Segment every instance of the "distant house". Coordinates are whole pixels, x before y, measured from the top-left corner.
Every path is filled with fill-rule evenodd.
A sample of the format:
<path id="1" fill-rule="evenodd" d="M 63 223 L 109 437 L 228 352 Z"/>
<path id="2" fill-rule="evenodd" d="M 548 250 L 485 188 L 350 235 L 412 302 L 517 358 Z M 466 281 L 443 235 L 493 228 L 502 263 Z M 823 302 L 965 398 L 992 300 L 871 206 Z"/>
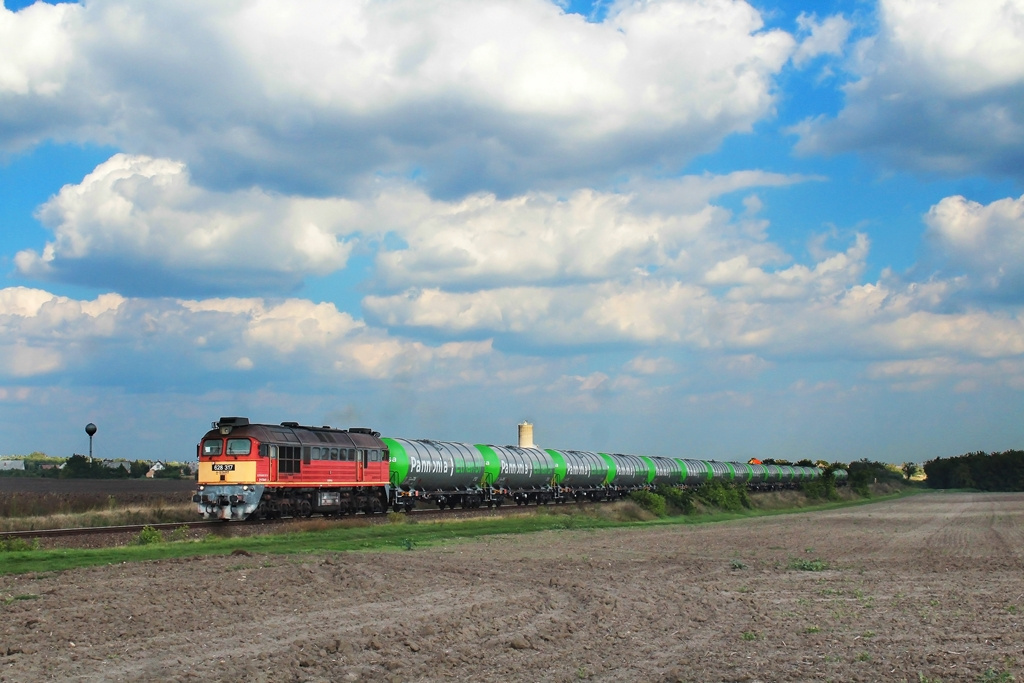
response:
<path id="1" fill-rule="evenodd" d="M 130 464 L 126 461 L 120 460 L 122 461 L 102 460 L 102 466 L 106 468 L 114 470 L 119 469 L 123 469 L 127 472 L 130 472 Z"/>
<path id="2" fill-rule="evenodd" d="M 154 473 L 167 469 L 164 463 L 158 460 L 158 461 L 153 462 L 148 472 L 144 475 L 148 478 L 152 478 L 156 475 Z"/>
<path id="3" fill-rule="evenodd" d="M 25 471 L 25 465 L 24 460 L 20 459 L 15 460 L 13 459 L 8 459 L 6 460 L 0 460 L 0 470 L 18 470 Z"/>

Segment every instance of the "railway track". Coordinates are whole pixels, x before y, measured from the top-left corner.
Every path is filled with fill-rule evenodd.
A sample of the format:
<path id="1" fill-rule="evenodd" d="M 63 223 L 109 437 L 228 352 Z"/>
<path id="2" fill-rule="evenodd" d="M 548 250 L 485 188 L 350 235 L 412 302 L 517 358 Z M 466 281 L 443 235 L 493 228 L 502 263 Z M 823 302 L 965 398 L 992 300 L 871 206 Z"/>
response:
<path id="1" fill-rule="evenodd" d="M 293 517 L 280 519 L 243 522 L 228 522 L 220 520 L 200 520 L 181 522 L 47 529 L 0 531 L 0 540 L 14 539 L 51 538 L 109 534 L 138 534 L 148 527 L 161 531 L 171 531 L 186 527 L 190 530 L 206 528 L 229 531 L 234 529 L 251 531 L 255 527 L 287 526 L 313 520 L 320 520 L 341 525 L 347 521 L 358 520 L 373 524 L 391 524 L 391 517 L 385 514 L 361 514 L 336 517 Z M 506 506 L 497 508 L 439 509 L 420 509 L 407 513 L 417 520 L 444 519 L 464 519 L 482 517 L 502 517 L 543 509 L 543 506 Z"/>
<path id="2" fill-rule="evenodd" d="M 160 530 L 171 530 L 186 526 L 190 529 L 216 525 L 222 523 L 217 521 L 200 521 L 193 522 L 182 522 L 130 525 L 122 525 L 91 527 L 81 527 L 8 531 L 0 532 L 0 539 L 25 538 L 50 538 L 98 534 L 139 533 L 146 527 L 150 527 Z"/>

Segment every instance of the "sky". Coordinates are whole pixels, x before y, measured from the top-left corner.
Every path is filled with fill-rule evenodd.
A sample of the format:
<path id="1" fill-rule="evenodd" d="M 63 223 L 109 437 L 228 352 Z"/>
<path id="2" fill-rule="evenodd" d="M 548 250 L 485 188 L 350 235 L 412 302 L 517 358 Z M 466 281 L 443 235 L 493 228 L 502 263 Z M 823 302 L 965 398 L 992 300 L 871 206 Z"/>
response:
<path id="1" fill-rule="evenodd" d="M 96 423 L 96 457 L 188 460 L 213 420 L 235 414 L 260 422 L 372 427 L 386 436 L 515 444 L 517 423 L 530 420 L 539 446 L 739 461 L 755 457 L 902 462 L 1024 446 L 1024 0 L 750 0 L 377 0 L 93 1 L 50 4 L 5 0 L 0 17 L 0 454 L 89 452 L 85 424 Z"/>

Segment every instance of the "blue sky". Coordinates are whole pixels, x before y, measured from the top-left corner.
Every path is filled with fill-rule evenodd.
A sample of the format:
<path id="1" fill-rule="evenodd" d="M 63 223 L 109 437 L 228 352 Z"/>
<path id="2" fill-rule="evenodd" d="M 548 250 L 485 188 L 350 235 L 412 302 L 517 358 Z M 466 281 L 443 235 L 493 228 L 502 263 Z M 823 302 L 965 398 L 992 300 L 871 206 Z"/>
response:
<path id="1" fill-rule="evenodd" d="M 0 454 L 84 452 L 86 422 L 99 425 L 93 449 L 104 457 L 189 459 L 202 432 L 220 416 L 375 428 L 389 435 L 496 443 L 514 442 L 516 422 L 531 420 L 541 446 L 740 460 L 761 457 L 905 461 L 1024 446 L 1024 1 L 740 2 L 733 0 L 557 3 L 541 0 L 249 3 L 96 2 L 30 5 L 5 1 L 0 26 Z"/>

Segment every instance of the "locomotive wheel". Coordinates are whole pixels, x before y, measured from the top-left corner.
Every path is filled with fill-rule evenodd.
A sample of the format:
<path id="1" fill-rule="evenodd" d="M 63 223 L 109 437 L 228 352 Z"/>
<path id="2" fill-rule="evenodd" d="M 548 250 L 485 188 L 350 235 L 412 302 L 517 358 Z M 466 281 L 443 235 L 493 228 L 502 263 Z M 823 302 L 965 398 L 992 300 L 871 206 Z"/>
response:
<path id="1" fill-rule="evenodd" d="M 297 503 L 296 507 L 297 515 L 304 517 L 311 517 L 312 513 L 312 506 L 309 500 L 303 499 Z"/>

